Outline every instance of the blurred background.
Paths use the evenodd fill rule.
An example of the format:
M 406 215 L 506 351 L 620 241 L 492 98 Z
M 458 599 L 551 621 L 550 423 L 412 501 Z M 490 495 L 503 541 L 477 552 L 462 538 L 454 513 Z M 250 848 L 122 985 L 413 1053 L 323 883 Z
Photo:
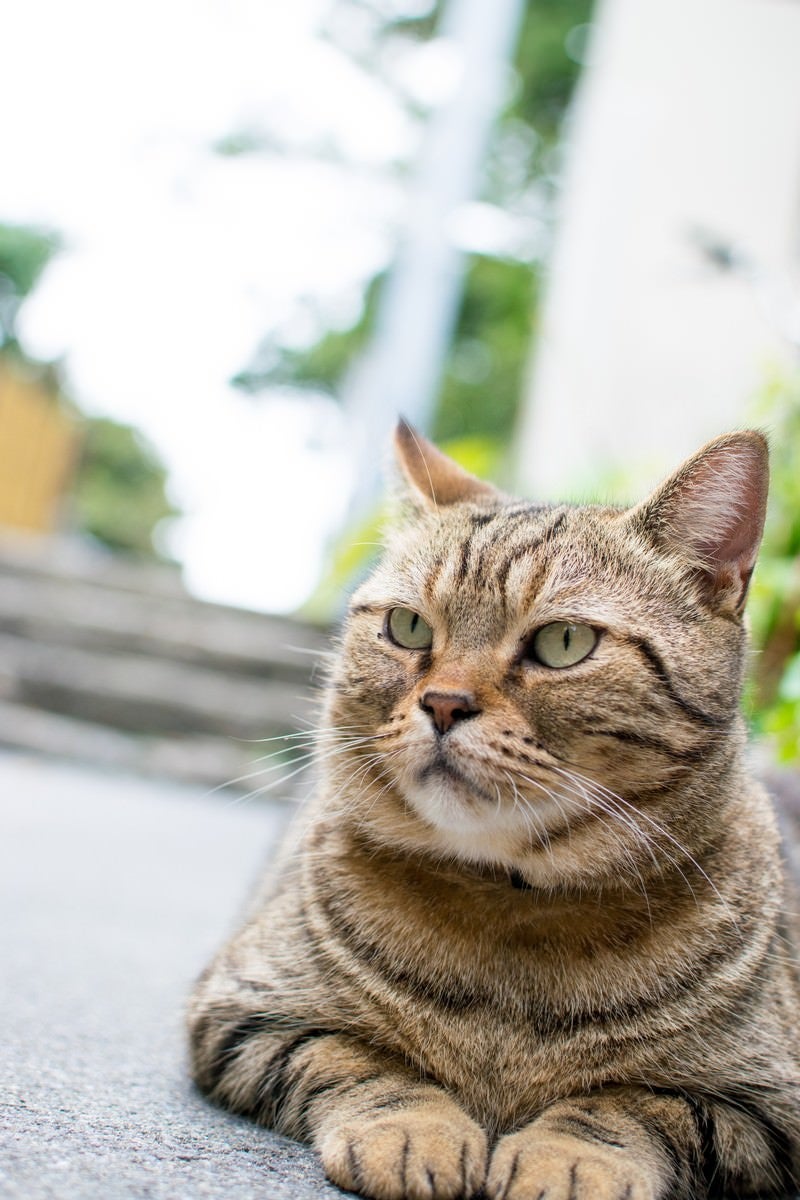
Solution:
M 29 0 L 5 13 L 0 135 L 0 743 L 213 785 L 233 782 L 263 750 L 258 741 L 312 721 L 313 672 L 350 589 L 376 550 L 390 429 L 401 412 L 472 470 L 536 498 L 634 499 L 711 435 L 755 423 L 772 433 L 774 479 L 769 528 L 751 603 L 756 651 L 747 704 L 754 729 L 779 759 L 800 761 L 800 4 L 795 0 L 208 0 L 142 0 L 135 6 Z

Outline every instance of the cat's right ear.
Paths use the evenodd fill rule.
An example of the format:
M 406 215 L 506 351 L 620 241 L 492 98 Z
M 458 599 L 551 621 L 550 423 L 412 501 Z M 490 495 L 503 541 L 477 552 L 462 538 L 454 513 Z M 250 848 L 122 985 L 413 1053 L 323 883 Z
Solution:
M 417 503 L 433 509 L 462 502 L 485 500 L 499 495 L 494 487 L 467 472 L 401 418 L 396 428 L 394 437 L 395 451 L 399 468 L 411 492 L 411 499 Z

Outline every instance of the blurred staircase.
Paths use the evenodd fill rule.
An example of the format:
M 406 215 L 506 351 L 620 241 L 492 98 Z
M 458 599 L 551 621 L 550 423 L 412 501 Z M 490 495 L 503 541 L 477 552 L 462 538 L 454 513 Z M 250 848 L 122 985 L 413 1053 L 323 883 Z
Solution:
M 0 539 L 0 744 L 210 785 L 229 783 L 254 769 L 254 761 L 281 743 L 264 746 L 261 740 L 299 729 L 314 720 L 314 675 L 329 643 L 326 632 L 296 621 L 198 601 L 187 594 L 177 572 L 165 566 L 125 563 L 58 539 L 6 537 Z M 235 786 L 249 791 L 263 782 L 256 778 Z

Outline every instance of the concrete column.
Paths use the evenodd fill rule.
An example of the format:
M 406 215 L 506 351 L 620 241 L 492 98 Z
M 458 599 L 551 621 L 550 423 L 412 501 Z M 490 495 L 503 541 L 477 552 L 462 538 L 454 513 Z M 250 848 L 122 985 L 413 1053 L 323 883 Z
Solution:
M 546 498 L 611 486 L 618 472 L 636 488 L 641 478 L 670 468 L 712 435 L 749 422 L 749 405 L 768 371 L 791 356 L 778 325 L 789 317 L 790 295 L 800 304 L 800 6 L 792 0 L 604 0 L 598 7 L 596 32 L 573 114 L 564 194 L 543 317 L 534 353 L 529 400 L 519 437 L 518 470 L 521 488 Z M 752 281 L 713 269 L 697 247 L 697 230 L 734 243 L 759 266 Z

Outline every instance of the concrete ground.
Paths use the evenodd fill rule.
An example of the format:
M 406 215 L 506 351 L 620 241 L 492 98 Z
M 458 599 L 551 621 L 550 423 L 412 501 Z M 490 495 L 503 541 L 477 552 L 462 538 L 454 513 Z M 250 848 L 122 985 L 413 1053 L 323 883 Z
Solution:
M 0 750 L 0 1200 L 335 1200 L 343 1194 L 326 1182 L 312 1152 L 211 1106 L 191 1087 L 187 1070 L 182 1011 L 193 980 L 232 927 L 279 836 L 288 812 L 281 805 L 239 801 L 172 784 L 157 783 Z
M 187 1072 L 182 1013 L 193 980 L 234 923 L 250 888 L 274 846 L 286 814 L 278 805 L 232 802 L 225 796 L 0 752 L 0 1197 L 33 1200 L 127 1200 L 142 1198 L 233 1200 L 304 1200 L 342 1195 L 325 1181 L 313 1153 L 210 1106 L 192 1089 Z

